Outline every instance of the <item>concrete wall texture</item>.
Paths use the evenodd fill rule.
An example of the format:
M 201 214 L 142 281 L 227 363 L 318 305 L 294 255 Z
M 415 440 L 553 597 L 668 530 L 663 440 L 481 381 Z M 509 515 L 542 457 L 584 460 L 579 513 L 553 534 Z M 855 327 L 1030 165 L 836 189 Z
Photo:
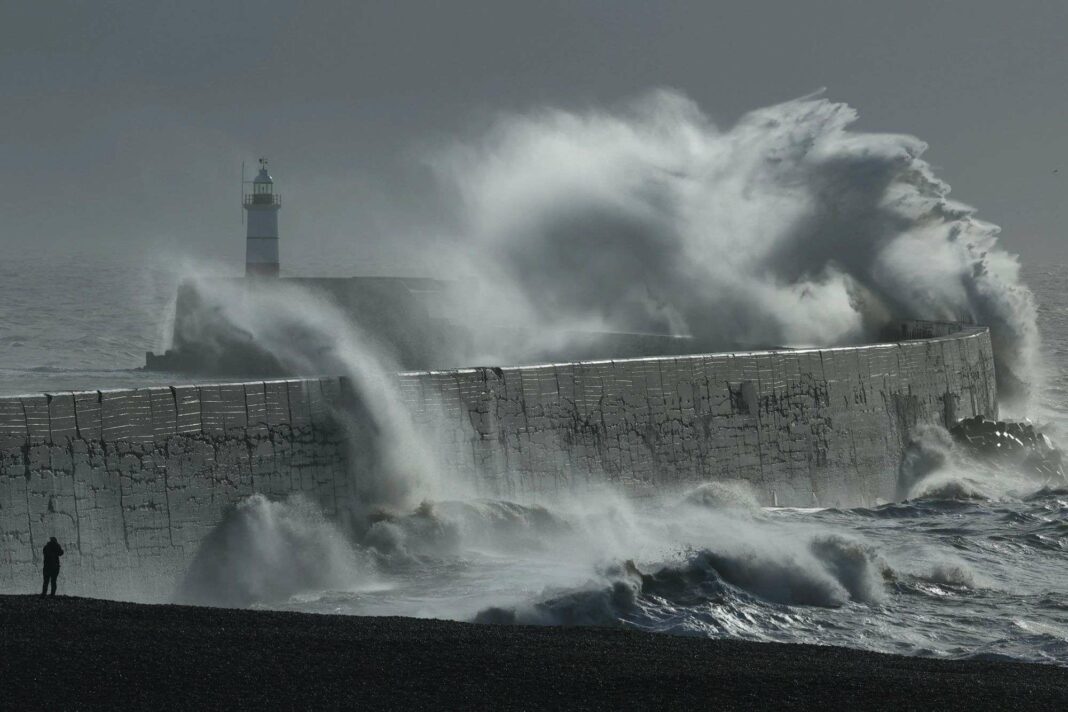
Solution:
M 945 423 L 976 414 L 997 415 L 992 346 L 987 329 L 971 328 L 940 338 L 844 348 L 703 355 L 563 364 L 516 368 L 488 368 L 400 374 L 401 392 L 420 425 L 435 433 L 444 468 L 457 478 L 468 477 L 487 495 L 524 499 L 611 482 L 640 495 L 714 479 L 745 480 L 765 506 L 868 505 L 897 498 L 897 471 L 903 449 L 917 422 Z
M 338 378 L 67 393 L 0 399 L 0 591 L 27 591 L 40 576 L 41 548 L 54 535 L 64 545 L 61 584 L 67 592 L 90 592 L 99 595 L 137 591 L 147 598 L 168 597 L 201 541 L 220 521 L 229 505 L 255 492 L 279 496 L 302 491 L 332 514 L 347 495 L 345 439 L 329 413 L 342 392 Z
M 872 504 L 897 497 L 897 470 L 904 444 L 918 422 L 949 422 L 978 413 L 996 416 L 997 406 L 990 333 L 975 328 L 939 338 L 849 348 L 721 354 L 398 374 L 399 389 L 422 433 L 434 444 L 444 476 L 471 484 L 483 495 L 528 500 L 610 484 L 637 494 L 652 494 L 711 480 L 745 480 L 765 504 L 788 506 Z M 345 505 L 350 491 L 345 430 L 334 415 L 346 389 L 340 379 L 326 378 L 0 398 L 0 591 L 32 590 L 40 575 L 41 549 L 51 535 L 65 545 L 62 580 L 66 591 L 108 595 L 137 590 L 145 596 L 168 597 L 200 544 L 234 503 L 255 492 L 275 497 L 303 491 L 332 515 Z

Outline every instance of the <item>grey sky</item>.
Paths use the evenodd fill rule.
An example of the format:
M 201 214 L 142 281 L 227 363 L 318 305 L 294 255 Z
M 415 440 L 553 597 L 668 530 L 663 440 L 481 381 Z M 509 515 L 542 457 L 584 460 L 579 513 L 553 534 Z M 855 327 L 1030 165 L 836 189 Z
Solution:
M 477 134 L 497 112 L 551 105 L 570 107 L 619 103 L 658 85 L 676 88 L 696 100 L 715 121 L 726 124 L 748 110 L 827 87 L 829 98 L 848 102 L 861 112 L 860 129 L 912 133 L 931 144 L 927 156 L 960 199 L 979 208 L 979 217 L 1002 225 L 1005 245 L 1029 262 L 1068 261 L 1064 227 L 1068 217 L 1068 3 L 971 0 L 964 2 L 593 2 L 201 2 L 3 2 L 0 20 L 0 166 L 0 239 L 7 244 L 57 248 L 76 243 L 107 252 L 138 244 L 183 249 L 240 266 L 243 256 L 237 178 L 241 160 L 269 155 L 285 201 L 281 217 L 284 261 L 301 251 L 319 259 L 384 254 L 432 229 L 442 210 L 423 155 L 455 137 Z

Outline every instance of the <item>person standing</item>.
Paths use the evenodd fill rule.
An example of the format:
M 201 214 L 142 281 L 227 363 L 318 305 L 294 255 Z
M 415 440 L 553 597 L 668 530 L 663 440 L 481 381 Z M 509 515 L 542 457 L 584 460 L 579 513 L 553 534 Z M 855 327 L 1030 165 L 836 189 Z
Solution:
M 65 553 L 55 537 L 51 537 L 49 541 L 45 546 L 43 550 L 44 555 L 43 582 L 41 596 L 45 596 L 50 584 L 51 588 L 51 596 L 55 596 L 57 584 L 57 579 L 60 569 L 60 558 Z

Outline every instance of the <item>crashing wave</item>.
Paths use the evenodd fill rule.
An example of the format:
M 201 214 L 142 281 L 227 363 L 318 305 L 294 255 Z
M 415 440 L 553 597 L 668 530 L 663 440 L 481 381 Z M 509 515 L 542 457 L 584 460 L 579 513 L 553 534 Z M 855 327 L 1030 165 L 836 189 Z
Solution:
M 859 603 L 880 603 L 884 598 L 885 578 L 890 575 L 890 568 L 869 546 L 845 536 L 830 534 L 813 537 L 806 547 L 807 556 L 797 558 L 790 553 L 751 549 L 726 553 L 705 549 L 692 554 L 682 563 L 663 566 L 650 573 L 643 573 L 632 561 L 604 570 L 602 582 L 592 582 L 572 590 L 550 592 L 535 602 L 511 607 L 491 607 L 478 612 L 474 621 L 486 623 L 519 623 L 541 625 L 614 625 L 639 622 L 642 604 L 654 601 L 671 606 L 692 607 L 733 598 L 748 597 L 764 603 L 791 606 L 841 607 L 851 601 Z
M 300 592 L 347 588 L 369 576 L 369 564 L 361 558 L 338 527 L 327 519 L 318 507 L 299 494 L 282 501 L 272 501 L 258 493 L 240 502 L 227 513 L 223 520 L 202 543 L 175 594 L 176 602 L 229 607 L 245 607 L 254 603 L 282 601 Z
M 1046 435 L 1027 422 L 994 421 L 980 415 L 957 422 L 950 430 L 930 425 L 919 427 L 905 452 L 899 470 L 899 494 L 903 499 L 914 500 L 919 499 L 975 501 L 1028 497 L 1032 492 L 1063 487 L 1068 483 L 1062 462 L 1063 454 Z
M 928 146 L 913 136 L 853 131 L 858 113 L 847 105 L 814 95 L 753 111 L 728 127 L 716 127 L 694 101 L 674 91 L 655 91 L 623 107 L 576 112 L 549 108 L 498 117 L 491 131 L 451 146 L 434 163 L 448 188 L 456 193 L 464 249 L 458 257 L 465 272 L 479 274 L 486 289 L 471 293 L 470 309 L 486 324 L 527 324 L 541 340 L 565 340 L 571 331 L 609 331 L 686 334 L 703 350 L 731 350 L 753 344 L 846 344 L 874 338 L 894 318 L 957 320 L 962 316 L 991 328 L 1002 398 L 1019 378 L 1030 378 L 1038 338 L 1033 295 L 1019 278 L 1019 261 L 998 243 L 998 228 L 977 218 L 972 208 L 949 198 L 950 188 L 922 157 Z M 497 352 L 484 355 L 489 361 L 516 360 L 540 345 L 479 339 Z

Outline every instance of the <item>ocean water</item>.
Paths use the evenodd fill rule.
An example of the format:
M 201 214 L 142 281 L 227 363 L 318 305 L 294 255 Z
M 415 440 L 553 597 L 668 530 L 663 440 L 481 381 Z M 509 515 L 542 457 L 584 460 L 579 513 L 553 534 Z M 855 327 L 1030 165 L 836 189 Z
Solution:
M 171 321 L 177 277 L 162 260 L 151 254 L 136 251 L 100 257 L 87 247 L 70 251 L 51 250 L 44 253 L 6 255 L 0 262 L 0 395 L 5 395 L 159 384 L 159 374 L 149 374 L 136 370 L 145 364 L 145 352 L 164 346 Z
M 254 496 L 235 511 L 225 549 L 192 568 L 177 597 L 211 603 L 367 615 L 400 615 L 556 625 L 610 625 L 674 634 L 829 644 L 914 655 L 960 658 L 1000 658 L 1068 665 L 1068 489 L 1062 483 L 1041 481 L 953 454 L 946 469 L 918 485 L 911 500 L 868 509 L 773 509 L 757 507 L 741 483 L 712 484 L 633 503 L 611 492 L 534 505 L 492 500 L 437 498 L 410 510 L 378 509 L 351 522 L 329 522 L 300 501 L 272 502 Z M 0 265 L 0 392 L 6 394 L 168 383 L 167 375 L 138 372 L 145 351 L 165 347 L 177 277 L 168 264 L 130 253 L 120 261 L 96 262 L 89 255 L 11 258 Z M 1068 353 L 1068 266 L 1025 269 L 1024 278 L 1037 295 L 1046 371 L 1027 415 L 1062 444 L 1068 443 L 1068 379 L 1060 367 Z

